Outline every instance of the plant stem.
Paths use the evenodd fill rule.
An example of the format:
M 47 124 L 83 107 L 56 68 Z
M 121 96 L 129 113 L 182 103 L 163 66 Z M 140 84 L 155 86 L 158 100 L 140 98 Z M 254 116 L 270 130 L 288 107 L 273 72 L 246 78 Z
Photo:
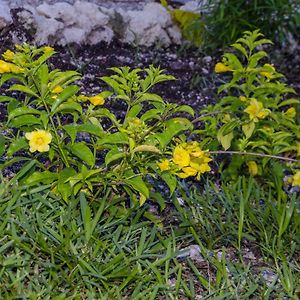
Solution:
M 290 158 L 273 155 L 260 153 L 250 152 L 231 151 L 220 150 L 218 151 L 208 151 L 208 153 L 213 154 L 227 154 L 234 155 L 232 154 L 247 155 L 254 156 L 271 158 L 293 162 L 300 163 L 300 160 L 298 160 Z

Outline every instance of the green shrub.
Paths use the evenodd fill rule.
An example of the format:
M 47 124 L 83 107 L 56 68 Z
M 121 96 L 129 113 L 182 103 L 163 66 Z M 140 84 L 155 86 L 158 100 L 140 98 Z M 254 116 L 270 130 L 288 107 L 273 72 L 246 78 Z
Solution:
M 274 66 L 266 62 L 267 53 L 259 49 L 264 45 L 272 42 L 264 38 L 258 30 L 253 32 L 245 32 L 243 37 L 231 46 L 239 53 L 225 53 L 222 61 L 216 64 L 215 69 L 217 73 L 227 74 L 225 81 L 218 89 L 221 98 L 218 103 L 203 110 L 199 119 L 204 122 L 204 128 L 195 132 L 206 139 L 206 146 L 211 150 L 218 150 L 219 143 L 224 150 L 217 153 L 231 153 L 232 157 L 229 163 L 225 160 L 222 164 L 222 170 L 223 179 L 236 178 L 244 170 L 248 170 L 248 174 L 254 176 L 259 175 L 261 179 L 269 178 L 268 183 L 276 187 L 277 192 L 282 189 L 284 173 L 284 168 L 290 168 L 294 169 L 293 185 L 298 185 L 300 176 L 299 167 L 299 159 L 300 134 L 299 125 L 296 121 L 298 100 L 290 96 L 296 92 L 279 80 L 284 76 L 277 72 Z M 281 165 L 280 161 L 289 163 Z
M 54 193 L 60 193 L 65 202 L 83 190 L 91 197 L 99 197 L 105 195 L 108 190 L 115 194 L 124 192 L 129 195 L 133 204 L 138 203 L 143 204 L 152 192 L 146 178 L 159 176 L 168 184 L 171 194 L 176 189 L 176 176 L 199 176 L 210 169 L 207 163 L 211 160 L 205 152 L 200 149 L 197 142 L 186 144 L 183 132 L 193 128 L 192 124 L 186 117 L 177 117 L 178 113 L 186 113 L 193 116 L 195 111 L 187 105 L 167 104 L 159 95 L 151 93 L 151 89 L 157 84 L 169 80 L 174 80 L 173 76 L 163 74 L 162 70 L 151 66 L 145 70 L 137 69 L 132 70 L 128 67 L 111 68 L 113 75 L 100 78 L 112 89 L 96 95 L 88 96 L 79 93 L 79 88 L 75 83 L 81 76 L 73 71 L 50 70 L 46 61 L 56 52 L 50 47 L 37 48 L 28 45 L 16 46 L 17 52 L 7 50 L 3 55 L 4 60 L 0 61 L 1 84 L 8 81 L 11 85 L 9 91 L 19 92 L 19 97 L 0 96 L 0 101 L 7 102 L 7 122 L 1 125 L 2 129 L 0 151 L 6 160 L 1 166 L 2 170 L 18 162 L 23 162 L 22 175 L 19 179 L 19 183 L 31 187 L 41 184 L 50 184 Z M 106 101 L 120 101 L 126 104 L 127 109 L 124 118 L 118 118 L 111 112 L 102 106 Z M 80 133 L 89 134 L 86 142 L 77 138 Z M 198 171 L 191 173 L 189 167 L 192 162 Z M 190 173 L 185 173 L 186 168 Z M 183 148 L 189 147 L 188 151 Z

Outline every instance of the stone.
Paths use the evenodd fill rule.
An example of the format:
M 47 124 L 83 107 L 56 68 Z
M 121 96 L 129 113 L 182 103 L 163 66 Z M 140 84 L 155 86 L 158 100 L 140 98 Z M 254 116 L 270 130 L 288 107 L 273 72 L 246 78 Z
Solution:
M 35 18 L 37 32 L 36 30 L 35 39 L 38 45 L 39 44 L 54 44 L 59 42 L 60 33 L 63 29 L 65 25 L 61 22 L 51 18 L 48 18 L 44 16 L 36 15 Z
M 82 27 L 87 29 L 87 31 L 91 30 L 97 27 L 106 25 L 109 21 L 109 17 L 101 12 L 98 5 L 91 3 L 83 1 L 76 1 L 74 5 L 74 9 L 75 8 L 77 13 L 73 17 L 77 19 L 77 23 L 79 27 Z
M 169 27 L 173 25 L 171 17 L 168 11 L 161 4 L 155 3 L 150 3 L 145 5 L 144 9 L 141 11 L 127 11 L 130 18 L 129 24 L 126 32 L 125 33 L 125 40 L 128 42 L 134 42 L 139 45 L 150 46 L 157 42 L 160 42 L 165 45 L 168 45 L 172 42 L 166 30 Z
M 8 26 L 12 23 L 12 18 L 10 13 L 10 9 L 7 3 L 6 3 L 2 1 L 0 3 L 0 29 L 2 29 Z
M 38 6 L 36 10 L 39 14 L 48 18 L 52 18 L 63 23 L 64 23 L 65 26 L 69 26 L 75 24 L 76 22 L 76 12 L 75 8 L 71 5 L 67 3 L 62 2 L 58 2 L 57 4 L 51 5 L 45 3 L 43 4 Z
M 9 7 L 16 7 L 20 6 L 24 9 L 18 13 L 25 29 L 32 33 L 37 44 L 56 44 L 65 45 L 69 43 L 90 44 L 95 44 L 102 41 L 109 43 L 115 38 L 123 42 L 137 45 L 152 46 L 156 44 L 160 46 L 168 46 L 171 44 L 179 44 L 182 38 L 180 30 L 174 23 L 168 11 L 162 5 L 151 0 L 142 0 L 138 1 L 134 0 L 101 1 L 91 0 L 86 1 L 80 0 L 26 0 L 22 1 L 16 0 L 6 0 L 7 5 L 0 2 L 0 26 L 8 26 L 2 20 L 1 16 L 5 15 L 6 21 L 13 22 L 9 13 Z M 129 1 L 131 5 L 125 5 Z M 6 8 L 1 9 L 2 6 Z
M 60 41 L 60 44 L 65 45 L 65 44 L 76 43 L 80 44 L 84 43 L 86 36 L 86 30 L 76 27 L 73 27 L 69 28 L 65 28 L 63 31 L 63 40 Z
M 96 29 L 88 36 L 87 41 L 88 44 L 94 45 L 102 41 L 109 43 L 111 42 L 114 36 L 114 31 L 110 28 L 106 26 L 104 27 L 103 27 Z

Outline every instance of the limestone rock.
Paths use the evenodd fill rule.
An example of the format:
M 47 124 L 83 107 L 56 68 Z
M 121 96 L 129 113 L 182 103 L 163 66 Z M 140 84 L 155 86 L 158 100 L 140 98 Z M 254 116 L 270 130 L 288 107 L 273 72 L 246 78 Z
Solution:
M 125 34 L 125 40 L 129 42 L 134 42 L 140 45 L 151 46 L 156 42 L 160 42 L 165 45 L 168 45 L 172 42 L 166 30 L 173 25 L 171 17 L 167 10 L 161 5 L 157 3 L 150 3 L 146 5 L 142 11 L 127 11 L 130 19 L 129 24 L 127 30 Z
M 12 22 L 12 18 L 10 13 L 10 9 L 7 3 L 6 3 L 2 1 L 0 3 L 0 29 L 2 29 L 11 24 Z

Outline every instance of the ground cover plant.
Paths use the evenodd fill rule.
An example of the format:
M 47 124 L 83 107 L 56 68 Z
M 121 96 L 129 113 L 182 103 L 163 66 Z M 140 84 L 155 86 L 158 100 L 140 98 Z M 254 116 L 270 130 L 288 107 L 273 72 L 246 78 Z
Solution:
M 75 84 L 80 77 L 80 73 L 49 68 L 47 61 L 55 52 L 53 48 L 18 45 L 14 51 L 8 49 L 0 62 L 1 84 L 9 85 L 8 94 L 1 96 L 0 101 L 7 103 L 7 120 L 1 124 L 0 146 L 1 162 L 1 230 L 0 293 L 3 298 L 58 299 L 196 299 L 201 296 L 205 299 L 296 298 L 300 291 L 299 274 L 299 190 L 300 182 L 299 159 L 299 125 L 297 121 L 297 108 L 299 102 L 293 94 L 293 90 L 280 81 L 281 75 L 266 61 L 267 53 L 260 49 L 269 41 L 257 31 L 245 33 L 233 46 L 241 54 L 226 53 L 222 61 L 216 64 L 215 71 L 224 75 L 225 82 L 219 89 L 221 101 L 196 114 L 190 106 L 170 104 L 150 90 L 157 84 L 174 78 L 153 65 L 145 69 L 111 68 L 111 75 L 100 78 L 110 87 L 95 95 L 87 95 Z M 103 105 L 108 101 L 121 101 L 125 112 L 119 118 Z M 210 170 L 221 174 L 211 177 Z

